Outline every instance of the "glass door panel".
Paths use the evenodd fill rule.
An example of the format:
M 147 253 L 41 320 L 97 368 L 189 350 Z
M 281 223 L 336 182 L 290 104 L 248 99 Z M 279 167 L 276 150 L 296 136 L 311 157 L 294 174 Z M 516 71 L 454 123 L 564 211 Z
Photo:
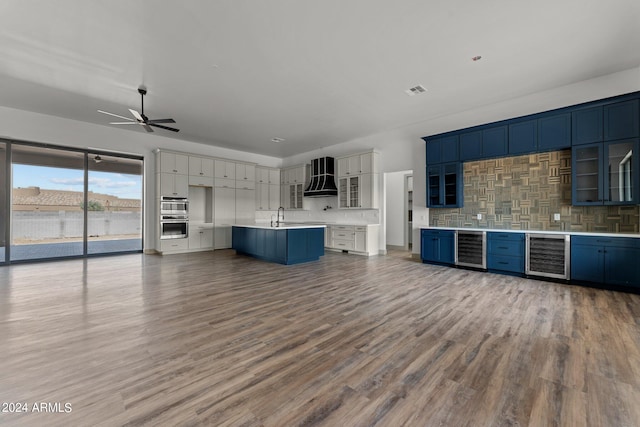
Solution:
M 632 167 L 634 160 L 634 141 L 627 141 L 618 143 L 609 143 L 607 146 L 607 158 L 606 169 L 607 183 L 605 201 L 618 203 L 633 202 L 633 182 L 635 172 Z
M 6 236 L 8 216 L 7 215 L 8 211 L 7 202 L 7 175 L 6 171 L 7 147 L 5 143 L 0 142 L 0 165 L 2 166 L 0 169 L 0 264 L 5 263 L 6 261 L 6 244 L 7 246 Z
M 83 255 L 84 219 L 83 205 L 84 197 L 84 153 L 49 148 L 12 144 L 11 167 L 12 181 L 10 261 L 18 261 Z
M 600 167 L 602 144 L 597 145 L 582 147 L 574 147 L 574 165 L 573 176 L 575 180 L 575 198 L 574 203 L 594 203 L 603 202 L 600 193 L 601 184 Z
M 359 177 L 350 177 L 349 180 L 349 207 L 360 207 L 359 194 Z
M 441 168 L 440 164 L 435 166 L 431 166 L 428 168 L 427 175 L 428 189 L 427 187 L 428 196 L 427 201 L 428 207 L 432 207 L 441 206 L 442 204 L 440 197 L 441 175 Z
M 444 166 L 444 206 L 456 206 L 457 204 L 458 196 L 457 192 L 458 186 L 458 173 L 457 168 L 458 166 L 454 164 L 452 165 L 448 164 Z
M 136 251 L 142 251 L 142 160 L 103 155 L 98 155 L 90 153 L 88 162 L 87 254 L 92 254 Z

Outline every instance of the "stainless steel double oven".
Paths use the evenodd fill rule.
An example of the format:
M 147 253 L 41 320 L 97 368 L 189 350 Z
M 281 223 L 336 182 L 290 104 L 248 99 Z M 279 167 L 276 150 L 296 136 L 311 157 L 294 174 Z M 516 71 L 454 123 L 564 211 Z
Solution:
M 163 196 L 160 201 L 160 239 L 173 239 L 188 238 L 188 208 L 189 204 L 187 198 Z

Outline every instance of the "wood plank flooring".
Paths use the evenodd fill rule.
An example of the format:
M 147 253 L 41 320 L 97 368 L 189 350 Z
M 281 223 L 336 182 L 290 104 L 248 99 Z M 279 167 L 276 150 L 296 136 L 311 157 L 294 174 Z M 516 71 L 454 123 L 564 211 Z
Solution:
M 133 255 L 0 267 L 0 402 L 28 403 L 28 413 L 0 413 L 0 425 L 95 426 L 182 425 L 251 426 L 640 426 L 640 296 L 422 264 L 402 252 L 374 258 L 328 253 L 319 262 L 290 266 L 265 263 L 228 250 L 167 256 Z M 71 412 L 32 412 L 34 403 L 52 403 L 51 411 L 70 403 Z

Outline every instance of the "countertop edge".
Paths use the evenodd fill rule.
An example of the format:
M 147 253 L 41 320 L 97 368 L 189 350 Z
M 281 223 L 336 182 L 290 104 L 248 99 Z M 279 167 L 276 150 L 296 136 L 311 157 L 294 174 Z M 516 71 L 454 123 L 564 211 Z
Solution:
M 544 234 L 572 235 L 581 236 L 606 237 L 615 237 L 636 238 L 640 239 L 640 233 L 636 234 L 624 233 L 608 233 L 586 232 L 565 231 L 537 230 L 490 229 L 484 228 L 449 227 L 418 227 L 422 229 L 438 230 L 473 231 L 500 232 L 513 233 Z

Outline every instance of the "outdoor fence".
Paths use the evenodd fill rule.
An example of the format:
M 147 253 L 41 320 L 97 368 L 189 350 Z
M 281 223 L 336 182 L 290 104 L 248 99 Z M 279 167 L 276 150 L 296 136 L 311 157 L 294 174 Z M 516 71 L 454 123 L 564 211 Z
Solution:
M 84 211 L 13 211 L 12 216 L 12 239 L 36 240 L 74 238 L 83 238 Z M 140 235 L 142 223 L 141 212 L 88 211 L 88 236 L 95 237 L 126 235 Z

